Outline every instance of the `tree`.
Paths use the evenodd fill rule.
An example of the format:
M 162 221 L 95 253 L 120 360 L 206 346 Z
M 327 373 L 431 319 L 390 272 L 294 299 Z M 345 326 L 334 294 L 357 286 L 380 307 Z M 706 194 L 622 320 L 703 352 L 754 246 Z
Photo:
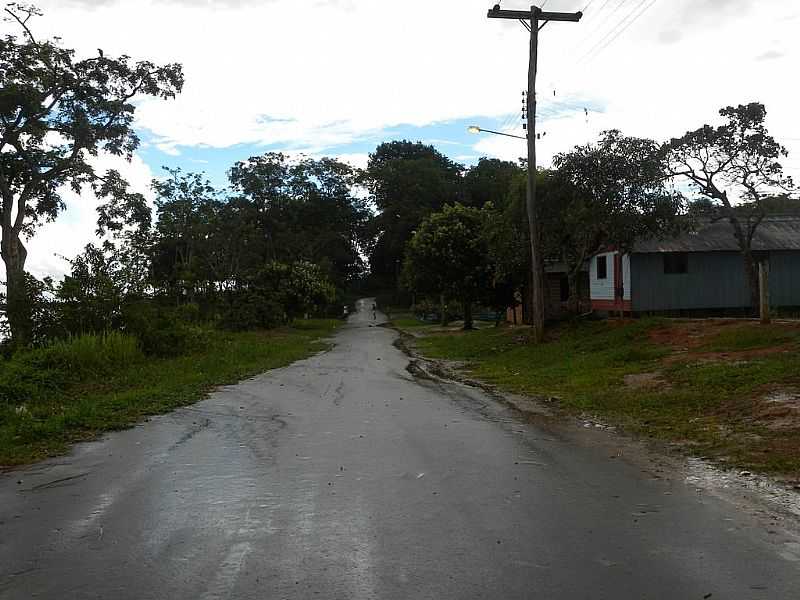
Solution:
M 180 92 L 183 82 L 182 66 L 175 64 L 158 66 L 148 61 L 134 62 L 127 56 L 109 58 L 100 51 L 96 57 L 76 61 L 75 51 L 60 47 L 58 39 L 42 41 L 35 38 L 29 25 L 30 18 L 42 14 L 34 7 L 12 2 L 4 11 L 21 30 L 21 37 L 7 35 L 0 40 L 0 189 L 2 199 L 0 252 L 6 268 L 7 311 L 13 342 L 17 345 L 28 344 L 31 334 L 31 307 L 26 289 L 25 265 L 27 252 L 21 238 L 32 235 L 38 223 L 56 218 L 64 206 L 61 193 L 65 185 L 78 192 L 88 185 L 99 195 L 109 195 L 120 189 L 119 172 L 98 173 L 91 161 L 101 152 L 130 158 L 140 142 L 132 128 L 134 111 L 133 98 L 141 95 L 170 99 Z
M 464 176 L 464 205 L 480 208 L 490 201 L 500 212 L 506 208 L 506 202 L 513 182 L 526 172 L 518 163 L 481 157 L 476 165 L 467 170 Z
M 208 246 L 205 241 L 209 238 L 220 205 L 216 190 L 198 173 L 184 173 L 179 169 L 165 169 L 169 175 L 165 180 L 153 180 L 153 187 L 157 194 L 156 202 L 158 218 L 155 230 L 155 244 L 153 248 L 153 274 L 158 281 L 166 284 L 167 290 L 179 300 L 183 298 L 193 303 L 199 285 L 209 281 L 208 262 L 203 255 Z
M 488 294 L 492 284 L 492 271 L 488 244 L 485 234 L 487 213 L 475 208 L 457 204 L 444 206 L 442 211 L 432 214 L 423 221 L 408 244 L 404 266 L 404 277 L 417 291 L 448 294 L 462 301 L 464 312 L 464 329 L 472 329 L 472 304 Z
M 370 156 L 364 177 L 372 200 L 379 212 L 370 221 L 370 230 L 373 241 L 369 250 L 371 273 L 385 282 L 395 282 L 403 256 L 406 244 L 413 232 L 426 216 L 459 199 L 461 192 L 461 174 L 463 167 L 452 161 L 430 145 L 405 140 L 382 143 Z
M 236 163 L 228 174 L 235 191 L 252 203 L 257 227 L 262 234 L 264 260 L 287 262 L 303 259 L 324 266 L 328 274 L 339 286 L 344 286 L 363 271 L 361 254 L 365 241 L 365 230 L 368 213 L 365 200 L 357 196 L 354 191 L 359 172 L 351 166 L 330 158 L 315 159 L 305 158 L 290 164 L 285 155 L 278 153 L 270 153 Z
M 126 283 L 124 268 L 113 255 L 105 253 L 102 248 L 90 244 L 85 247 L 84 252 L 70 261 L 71 271 L 57 287 L 55 296 L 58 304 L 59 322 L 64 332 L 73 335 L 108 331 L 121 327 L 122 308 L 126 295 Z
M 273 262 L 268 264 L 259 276 L 261 280 L 267 282 L 273 291 L 277 293 L 286 314 L 287 322 L 291 323 L 296 317 L 317 307 L 327 305 L 335 301 L 336 290 L 325 277 L 319 266 L 305 261 L 299 261 L 289 264 Z
M 763 104 L 755 102 L 735 107 L 729 106 L 718 111 L 726 122 L 716 127 L 705 125 L 665 144 L 662 150 L 669 176 L 688 181 L 695 191 L 710 202 L 717 216 L 729 220 L 743 259 L 745 276 L 749 286 L 752 308 L 759 306 L 758 274 L 752 248 L 753 237 L 765 215 L 764 197 L 777 191 L 793 189 L 791 177 L 784 176 L 780 158 L 788 155 L 787 150 L 769 134 L 765 124 L 766 110 Z
M 612 246 L 623 252 L 629 251 L 637 239 L 662 235 L 677 228 L 683 203 L 682 195 L 665 187 L 666 177 L 657 142 L 644 138 L 628 137 L 616 130 L 603 132 L 598 143 L 577 146 L 571 151 L 557 155 L 553 161 L 557 169 L 552 175 L 543 200 L 543 229 L 549 254 L 566 262 L 569 280 L 571 310 L 577 310 L 578 276 L 586 260 L 602 245 Z

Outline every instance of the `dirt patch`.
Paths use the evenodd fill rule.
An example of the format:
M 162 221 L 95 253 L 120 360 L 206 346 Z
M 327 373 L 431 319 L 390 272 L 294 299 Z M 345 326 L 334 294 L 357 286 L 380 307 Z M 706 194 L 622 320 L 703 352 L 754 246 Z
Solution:
M 757 399 L 754 414 L 754 419 L 769 429 L 775 431 L 785 431 L 800 430 L 800 389 L 779 388 L 770 391 Z M 800 446 L 800 439 L 797 444 Z
M 657 344 L 669 346 L 678 351 L 685 351 L 699 348 L 720 334 L 758 326 L 757 320 L 739 319 L 697 319 L 695 320 L 676 320 L 663 327 L 660 327 L 649 332 L 649 338 Z M 800 330 L 800 322 L 794 321 L 775 321 L 772 326 L 795 331 Z
M 687 352 L 702 345 L 710 338 L 724 330 L 737 326 L 737 321 L 718 321 L 689 321 L 672 323 L 668 326 L 652 330 L 649 334 L 649 338 L 655 343 L 662 346 L 667 346 L 678 352 Z
M 789 343 L 783 345 L 749 350 L 720 352 L 690 352 L 685 350 L 668 355 L 661 360 L 663 364 L 668 365 L 680 362 L 710 363 L 723 362 L 745 364 L 754 359 L 784 353 L 796 352 L 796 345 Z
M 666 326 L 655 329 L 649 332 L 648 336 L 651 342 L 662 347 L 670 348 L 672 352 L 661 360 L 664 365 L 690 361 L 700 363 L 708 363 L 721 362 L 746 364 L 748 361 L 777 354 L 797 351 L 797 344 L 792 341 L 784 341 L 760 347 L 722 351 L 708 349 L 720 335 L 730 336 L 740 331 L 746 335 L 748 330 L 754 327 L 754 321 L 737 319 L 709 319 L 699 320 L 675 321 Z M 800 324 L 793 322 L 780 323 L 781 328 L 800 330 Z
M 647 372 L 643 373 L 629 374 L 624 376 L 624 380 L 625 386 L 631 389 L 646 390 L 669 387 L 669 383 L 665 380 L 660 372 Z

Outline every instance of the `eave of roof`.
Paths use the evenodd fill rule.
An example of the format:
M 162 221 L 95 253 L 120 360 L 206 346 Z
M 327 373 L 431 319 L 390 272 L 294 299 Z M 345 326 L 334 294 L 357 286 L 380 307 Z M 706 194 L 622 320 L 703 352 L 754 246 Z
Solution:
M 740 250 L 732 225 L 726 220 L 719 220 L 702 226 L 694 232 L 686 233 L 670 238 L 641 240 L 636 242 L 633 249 L 634 253 L 702 252 L 735 251 Z M 800 217 L 767 217 L 759 225 L 753 237 L 752 246 L 753 251 L 800 251 Z

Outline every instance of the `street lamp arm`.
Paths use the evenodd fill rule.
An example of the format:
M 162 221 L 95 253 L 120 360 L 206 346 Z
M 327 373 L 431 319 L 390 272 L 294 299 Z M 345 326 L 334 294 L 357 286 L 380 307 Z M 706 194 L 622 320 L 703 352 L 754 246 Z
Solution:
M 481 128 L 476 126 L 473 126 L 467 129 L 471 132 L 478 133 L 488 133 L 525 140 L 527 137 L 491 130 Z

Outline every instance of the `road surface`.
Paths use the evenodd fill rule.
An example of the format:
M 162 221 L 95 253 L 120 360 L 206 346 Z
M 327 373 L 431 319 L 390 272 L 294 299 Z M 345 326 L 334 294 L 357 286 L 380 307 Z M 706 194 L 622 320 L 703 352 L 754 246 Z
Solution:
M 77 446 L 72 454 L 0 476 L 0 598 L 94 599 L 308 599 L 472 599 L 736 599 L 800 597 L 800 544 L 789 532 L 727 502 L 700 492 L 680 479 L 654 476 L 634 460 L 612 459 L 602 446 L 518 420 L 512 412 L 473 388 L 416 379 L 406 370 L 408 358 L 392 345 L 396 333 L 375 325 L 369 300 L 336 335 L 333 350 L 213 393 L 209 399 L 98 441 Z

